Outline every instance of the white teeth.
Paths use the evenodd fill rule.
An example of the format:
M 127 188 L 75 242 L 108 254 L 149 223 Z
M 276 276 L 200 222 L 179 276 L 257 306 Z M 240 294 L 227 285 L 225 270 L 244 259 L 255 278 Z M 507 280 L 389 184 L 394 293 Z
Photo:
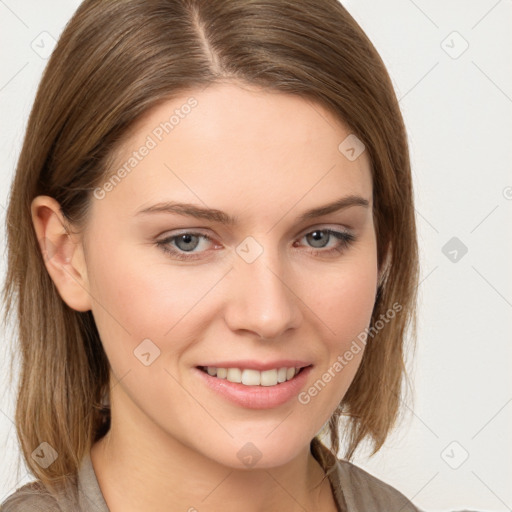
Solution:
M 261 372 L 260 372 L 256 370 L 248 369 L 244 369 L 242 373 L 242 378 L 241 382 L 245 385 L 255 386 L 256 385 L 260 385 L 261 377 Z
M 242 373 L 240 369 L 238 368 L 230 368 L 228 369 L 227 370 L 227 380 L 234 383 L 241 383 L 242 381 Z
M 261 372 L 261 380 L 260 384 L 263 386 L 272 386 L 277 384 L 278 383 L 278 379 L 277 375 L 279 370 L 273 369 L 272 370 L 268 370 L 264 371 Z
M 224 379 L 234 383 L 240 383 L 249 386 L 273 386 L 292 379 L 302 368 L 289 368 L 285 367 L 262 371 L 250 369 L 230 368 L 202 367 L 211 376 L 216 376 L 217 378 Z
M 285 367 L 281 368 L 280 367 L 278 371 L 277 372 L 277 379 L 279 383 L 286 382 L 287 368 Z

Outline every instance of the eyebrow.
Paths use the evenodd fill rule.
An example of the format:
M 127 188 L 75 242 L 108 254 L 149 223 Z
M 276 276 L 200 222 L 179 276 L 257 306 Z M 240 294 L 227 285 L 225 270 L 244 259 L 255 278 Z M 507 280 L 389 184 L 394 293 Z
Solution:
M 182 203 L 171 201 L 166 201 L 155 204 L 137 211 L 136 215 L 155 213 L 170 213 L 182 215 L 224 224 L 232 227 L 238 223 L 238 218 L 220 210 L 201 207 L 197 205 L 189 203 Z M 326 215 L 335 212 L 346 209 L 353 206 L 359 206 L 367 208 L 369 205 L 369 201 L 361 196 L 349 195 L 336 200 L 328 204 L 310 209 L 304 212 L 298 217 L 298 221 L 301 222 Z

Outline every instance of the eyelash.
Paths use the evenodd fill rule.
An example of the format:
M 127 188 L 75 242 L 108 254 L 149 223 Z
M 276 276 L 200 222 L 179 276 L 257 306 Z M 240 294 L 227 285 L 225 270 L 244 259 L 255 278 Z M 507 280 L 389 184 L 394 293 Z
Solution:
M 341 231 L 337 231 L 329 229 L 315 229 L 304 234 L 299 238 L 303 238 L 315 232 L 319 231 L 337 238 L 339 242 L 337 246 L 329 250 L 315 249 L 308 250 L 309 253 L 315 256 L 330 255 L 334 255 L 334 253 L 340 253 L 349 247 L 357 238 L 351 233 Z M 171 256 L 183 261 L 190 261 L 199 259 L 202 256 L 191 253 L 182 252 L 171 247 L 169 244 L 176 239 L 184 235 L 199 236 L 213 243 L 213 239 L 202 233 L 189 231 L 180 233 L 180 234 L 171 236 L 156 242 L 156 245 L 163 251 Z

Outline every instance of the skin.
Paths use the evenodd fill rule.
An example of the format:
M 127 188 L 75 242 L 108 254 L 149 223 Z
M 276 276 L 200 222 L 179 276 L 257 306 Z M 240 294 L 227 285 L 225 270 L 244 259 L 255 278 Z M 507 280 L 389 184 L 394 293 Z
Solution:
M 78 311 L 92 310 L 111 368 L 112 425 L 109 433 L 92 447 L 91 456 L 102 492 L 111 511 L 197 511 L 336 510 L 329 482 L 308 448 L 312 438 L 321 430 L 347 391 L 361 360 L 363 349 L 306 405 L 295 398 L 278 407 L 256 410 L 235 405 L 208 388 L 191 370 L 201 362 L 228 359 L 274 360 L 284 358 L 300 359 L 314 364 L 303 390 L 310 388 L 350 346 L 359 333 L 369 325 L 378 283 L 377 250 L 372 211 L 372 182 L 367 152 L 350 162 L 337 148 L 351 131 L 317 103 L 295 96 L 227 82 L 185 93 L 149 111 L 123 145 L 116 166 L 121 166 L 163 120 L 193 96 L 199 103 L 102 199 L 93 198 L 84 231 L 69 236 L 57 202 L 48 196 L 38 196 L 32 203 L 33 222 L 43 251 L 51 250 L 45 264 L 64 302 Z M 240 219 L 236 226 L 168 213 L 136 215 L 138 210 L 164 200 L 182 201 L 221 210 Z M 199 258 L 184 262 L 164 252 L 155 242 L 186 230 L 208 235 L 213 242 L 200 238 L 188 244 L 167 243 L 185 255 L 188 246 Z M 351 194 L 366 198 L 370 206 L 355 206 L 299 223 L 300 213 Z M 327 255 L 327 251 L 340 245 L 337 238 L 326 235 L 322 244 L 307 234 L 326 228 L 351 233 L 357 238 L 347 247 Z M 134 356 L 134 350 L 148 337 L 161 353 L 148 367 Z M 235 250 L 250 235 L 264 250 L 250 265 Z M 250 441 L 262 455 L 257 464 L 249 469 L 236 455 Z

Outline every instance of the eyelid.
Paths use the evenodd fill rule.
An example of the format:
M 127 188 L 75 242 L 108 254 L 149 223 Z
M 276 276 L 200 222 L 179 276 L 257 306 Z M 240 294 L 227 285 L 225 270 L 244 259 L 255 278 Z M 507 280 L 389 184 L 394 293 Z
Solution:
M 316 230 L 329 230 L 342 231 L 347 234 L 351 233 L 355 230 L 347 225 L 333 224 L 323 224 L 314 224 L 309 227 L 304 229 L 298 236 L 302 236 Z
M 165 240 L 171 238 L 180 236 L 182 234 L 191 234 L 203 236 L 212 242 L 217 241 L 214 239 L 218 237 L 217 233 L 213 236 L 209 234 L 205 228 L 199 228 L 192 227 L 188 228 L 179 228 L 177 231 L 173 230 L 165 231 L 156 237 L 158 239 Z M 346 225 L 335 224 L 335 225 L 324 224 L 320 223 L 321 224 L 313 224 L 299 232 L 300 233 L 294 237 L 297 238 L 302 237 L 316 230 L 328 230 L 330 229 L 338 231 L 342 231 L 347 234 L 353 234 L 354 229 Z
M 201 228 L 182 228 L 177 230 L 167 230 L 163 232 L 154 239 L 156 240 L 163 241 L 179 237 L 180 235 L 189 234 L 201 236 L 207 239 L 212 242 L 215 242 L 218 237 L 215 233 L 214 237 Z
M 315 257 L 329 257 L 333 255 L 344 253 L 352 244 L 357 241 L 358 237 L 344 226 L 329 227 L 323 226 L 315 225 L 308 228 L 294 238 L 294 246 L 297 241 L 316 231 L 322 231 L 328 233 L 329 236 L 337 239 L 338 243 L 335 247 L 325 250 L 322 248 L 315 249 L 310 247 L 306 248 L 306 252 L 310 253 Z M 177 233 L 171 234 L 160 240 L 156 240 L 154 244 L 162 250 L 170 255 L 172 259 L 181 260 L 187 262 L 199 261 L 208 259 L 211 255 L 208 250 L 197 253 L 192 252 L 188 253 L 169 246 L 171 242 L 176 239 L 181 235 L 186 234 L 202 237 L 210 242 L 215 243 L 215 239 L 206 234 L 201 230 L 196 230 L 194 227 L 189 229 L 182 229 Z

